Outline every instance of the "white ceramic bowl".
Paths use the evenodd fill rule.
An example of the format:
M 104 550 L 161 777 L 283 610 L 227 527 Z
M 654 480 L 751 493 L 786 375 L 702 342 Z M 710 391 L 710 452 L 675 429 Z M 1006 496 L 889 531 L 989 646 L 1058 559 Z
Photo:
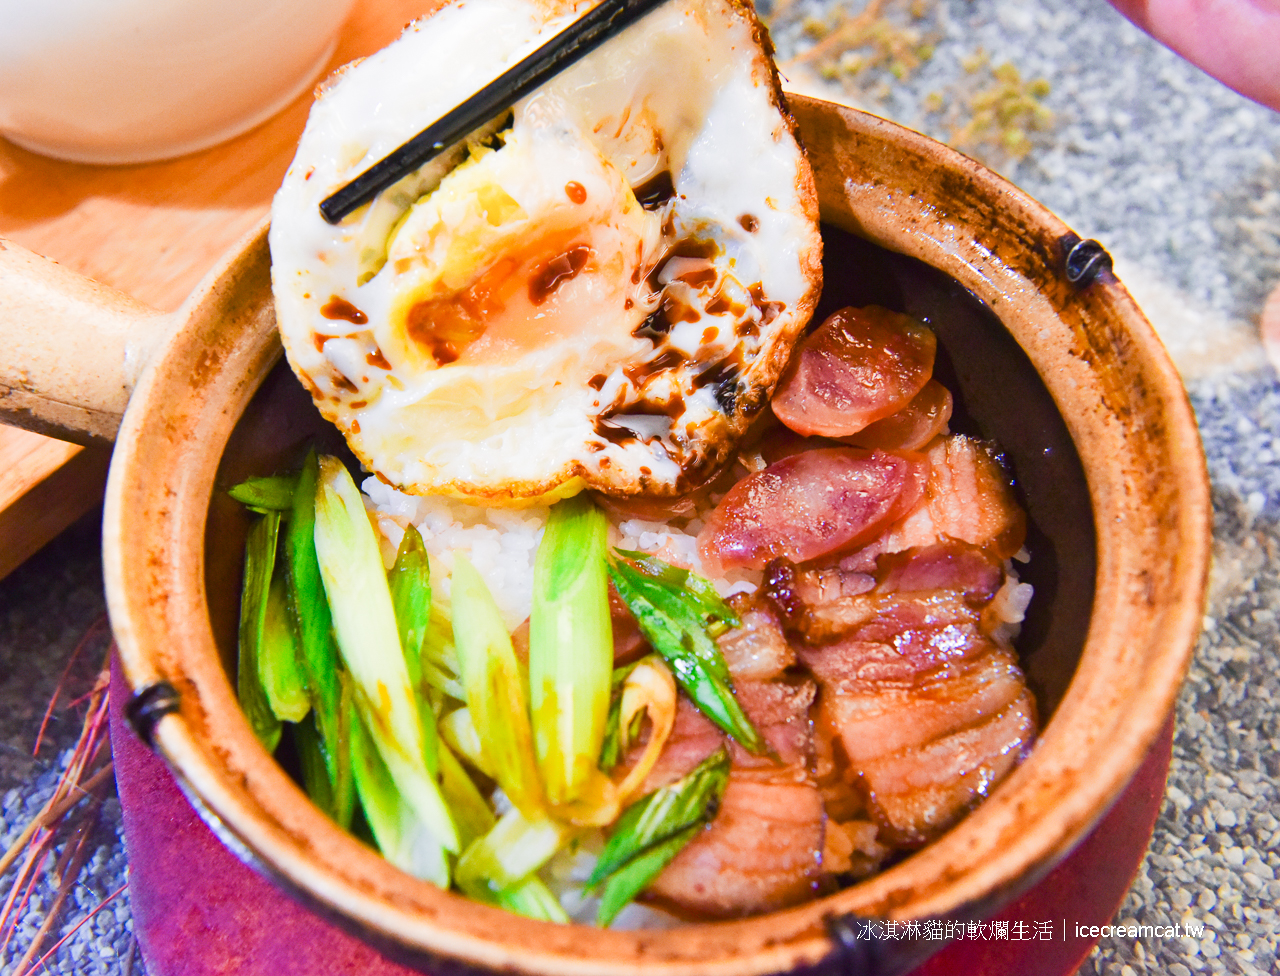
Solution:
M 333 51 L 336 34 L 355 0 L 0 0 L 0 134 L 27 149 L 60 158 L 89 163 L 136 163 L 177 156 L 202 149 L 247 130 L 280 110 L 314 81 Z

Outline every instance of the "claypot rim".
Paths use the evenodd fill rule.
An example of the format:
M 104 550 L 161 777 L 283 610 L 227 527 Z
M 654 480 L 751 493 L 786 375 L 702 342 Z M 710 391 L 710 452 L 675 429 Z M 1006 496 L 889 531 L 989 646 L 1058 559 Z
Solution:
M 208 617 L 203 570 L 204 523 L 221 449 L 249 399 L 279 355 L 269 300 L 265 223 L 251 233 L 183 307 L 187 326 L 171 337 L 141 378 L 120 431 L 104 508 L 104 564 L 109 608 L 126 678 L 136 693 L 165 681 L 177 691 L 179 708 L 154 724 L 154 742 L 203 816 L 242 857 L 328 916 L 386 949 L 464 961 L 473 966 L 551 974 L 764 974 L 817 961 L 832 950 L 823 919 L 845 913 L 902 918 L 983 913 L 1042 875 L 1084 835 L 1127 784 L 1170 713 L 1200 627 L 1207 578 L 1211 521 L 1207 475 L 1194 418 L 1179 378 L 1151 328 L 1117 279 L 1106 274 L 1082 290 L 1065 282 L 1052 242 L 1072 239 L 1068 227 L 1021 191 L 967 157 L 897 124 L 818 100 L 791 96 L 825 196 L 823 218 L 940 268 L 989 303 L 1032 359 L 1068 423 L 1085 467 L 1098 528 L 1098 595 L 1078 673 L 1030 758 L 973 814 L 933 845 L 874 878 L 819 901 L 756 918 L 657 932 L 615 932 L 534 922 L 461 899 L 404 876 L 323 818 L 251 736 L 218 658 Z M 1033 246 L 1005 255 L 969 229 L 977 213 L 1011 234 L 1023 226 Z M 898 174 L 913 166 L 964 189 L 967 212 Z M 862 150 L 866 164 L 832 179 L 821 166 Z M 1142 682 L 1121 671 L 1125 701 L 1118 702 L 1114 668 L 1141 668 Z M 1172 503 L 1169 513 L 1152 511 L 1153 500 Z M 1162 462 L 1161 479 L 1140 468 Z M 1129 391 L 1133 373 L 1144 389 Z

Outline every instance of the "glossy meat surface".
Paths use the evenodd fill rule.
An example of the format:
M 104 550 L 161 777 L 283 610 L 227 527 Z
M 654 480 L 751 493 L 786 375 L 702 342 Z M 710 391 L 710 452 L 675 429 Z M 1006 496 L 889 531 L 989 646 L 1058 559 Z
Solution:
M 875 306 L 860 309 L 846 308 L 834 313 L 799 344 L 772 400 L 774 412 L 789 428 L 803 435 L 839 436 L 852 434 L 906 407 L 931 379 L 937 340 L 930 329 L 908 316 Z
M 791 455 L 740 481 L 727 493 L 709 517 L 698 539 L 700 556 L 711 570 L 738 567 L 761 569 L 772 559 L 782 557 L 801 563 L 867 543 L 913 508 L 922 499 L 929 468 L 923 455 L 842 448 L 824 448 Z

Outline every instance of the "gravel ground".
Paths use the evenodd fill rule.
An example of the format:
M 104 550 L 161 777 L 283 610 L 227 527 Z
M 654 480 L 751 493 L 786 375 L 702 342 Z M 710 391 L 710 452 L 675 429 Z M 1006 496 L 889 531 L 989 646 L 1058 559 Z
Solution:
M 84 710 L 65 705 L 91 688 L 106 649 L 105 629 L 85 644 L 73 668 L 66 668 L 77 646 L 105 615 L 100 565 L 99 524 L 92 516 L 71 529 L 0 584 L 0 851 L 6 850 L 52 794 L 81 732 Z M 84 925 L 79 923 L 124 883 L 126 871 L 118 801 L 111 795 L 99 810 L 86 865 L 41 953 L 80 926 L 46 962 L 47 972 L 101 976 L 128 973 L 135 952 L 127 892 L 121 893 Z M 43 922 L 59 888 L 52 869 L 67 840 L 63 836 L 43 868 L 35 894 L 17 916 L 16 931 L 0 954 L 0 972 L 13 973 Z M 64 672 L 68 671 L 61 707 L 55 710 L 37 756 L 31 753 L 46 708 Z M 0 876 L 0 900 L 7 896 L 14 872 Z
M 819 87 L 946 140 L 962 137 L 975 102 L 1000 85 L 991 69 L 1008 61 L 1019 70 L 1015 88 L 1052 112 L 1052 124 L 1025 134 L 1031 150 L 1019 159 L 996 142 L 971 139 L 963 145 L 1055 210 L 1082 235 L 1103 241 L 1182 366 L 1201 425 L 1215 490 L 1215 569 L 1205 631 L 1177 710 L 1178 726 L 1166 800 L 1148 856 L 1116 921 L 1158 926 L 1190 920 L 1207 925 L 1203 940 L 1105 939 L 1080 971 L 1087 974 L 1277 973 L 1280 933 L 1275 906 L 1280 903 L 1280 668 L 1276 667 L 1280 581 L 1280 388 L 1260 357 L 1251 332 L 1267 293 L 1280 279 L 1280 116 L 1238 97 L 1144 37 L 1099 0 L 916 0 L 913 21 L 904 0 L 887 0 L 885 18 L 920 31 L 914 56 L 928 55 L 914 68 L 900 59 L 898 75 L 873 68 L 828 78 L 788 60 L 815 44 L 819 22 L 829 23 L 838 5 L 817 0 L 776 1 L 775 34 L 787 76 L 800 88 Z M 75 644 L 103 611 L 95 529 L 90 521 L 73 530 L 0 585 L 0 837 L 6 846 L 49 794 L 79 730 L 80 716 L 66 712 L 56 719 L 37 758 L 30 755 L 41 713 Z M 116 898 L 48 960 L 48 971 L 61 974 L 141 973 L 134 950 L 126 892 Z M 89 865 L 55 931 L 59 939 L 123 882 L 118 805 L 109 800 L 102 809 Z M 0 971 L 10 972 L 42 919 L 56 887 L 47 875 L 0 958 Z M 1035 96 L 1026 82 L 1046 78 L 1048 92 Z M 96 662 L 87 673 L 71 676 L 86 688 Z

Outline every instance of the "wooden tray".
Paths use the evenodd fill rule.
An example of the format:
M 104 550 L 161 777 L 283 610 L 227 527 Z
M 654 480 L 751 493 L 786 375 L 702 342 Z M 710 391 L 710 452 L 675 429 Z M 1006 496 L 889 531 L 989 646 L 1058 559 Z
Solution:
M 54 161 L 20 149 L 0 138 L 0 234 L 69 268 L 117 288 L 163 311 L 177 308 L 218 257 L 263 217 L 291 159 L 312 101 L 308 92 L 273 118 L 240 137 L 200 153 L 156 164 L 102 167 Z M 85 449 L 0 425 L 0 577 L 6 575 L 78 517 L 97 505 L 101 497 L 109 451 L 104 447 Z M 380 49 L 396 37 L 406 24 L 439 6 L 437 0 L 361 0 L 344 27 L 327 70 Z

